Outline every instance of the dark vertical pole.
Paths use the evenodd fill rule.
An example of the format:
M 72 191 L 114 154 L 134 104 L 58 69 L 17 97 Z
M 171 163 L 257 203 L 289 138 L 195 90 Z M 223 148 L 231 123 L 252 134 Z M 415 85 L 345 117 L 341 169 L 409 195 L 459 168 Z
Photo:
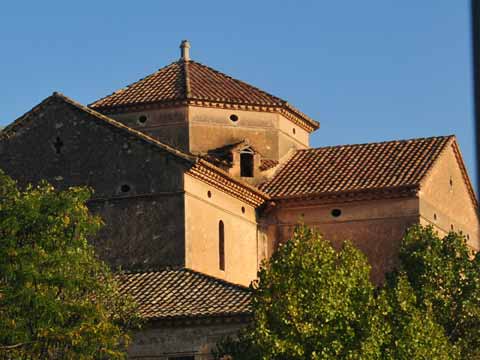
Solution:
M 475 143 L 476 149 L 477 179 L 477 187 L 480 187 L 480 0 L 471 0 L 472 31 L 473 66 L 474 82 L 474 95 L 475 117 Z M 477 188 L 477 195 L 479 192 Z

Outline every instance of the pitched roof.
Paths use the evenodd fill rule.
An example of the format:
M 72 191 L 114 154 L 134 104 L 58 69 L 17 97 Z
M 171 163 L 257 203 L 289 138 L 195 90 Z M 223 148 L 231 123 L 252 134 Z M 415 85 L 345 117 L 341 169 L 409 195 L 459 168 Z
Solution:
M 251 105 L 282 108 L 293 113 L 305 121 L 314 129 L 318 128 L 319 124 L 285 101 L 242 81 L 233 78 L 209 67 L 194 61 L 180 60 L 160 69 L 154 73 L 130 85 L 92 103 L 90 107 L 103 112 L 108 112 L 118 108 L 122 108 L 139 105 L 164 103 L 169 104 L 181 101 L 194 100 L 243 105 Z
M 192 154 L 184 152 L 173 147 L 163 143 L 156 139 L 151 137 L 144 133 L 133 129 L 115 120 L 81 104 L 58 92 L 54 93 L 32 109 L 9 125 L 0 132 L 0 140 L 12 136 L 16 131 L 27 123 L 31 116 L 47 106 L 53 101 L 59 100 L 71 105 L 79 110 L 83 111 L 91 115 L 93 119 L 106 126 L 132 136 L 136 140 L 145 142 L 157 148 L 168 152 L 180 159 L 187 161 L 193 165 L 190 169 L 188 173 L 225 191 L 248 202 L 250 201 L 256 207 L 268 199 L 268 195 L 262 192 L 257 188 L 231 176 L 224 170 L 201 158 Z
M 221 280 L 189 269 L 182 268 L 180 269 L 165 269 L 157 271 L 129 273 L 124 273 L 117 276 L 119 280 L 121 293 L 131 295 L 139 307 L 139 313 L 145 320 L 161 320 L 190 317 L 208 317 L 246 315 L 250 314 L 250 292 L 248 288 Z
M 0 135 L 0 139 L 11 136 L 19 128 L 34 114 L 49 105 L 52 101 L 59 100 L 71 105 L 76 108 L 89 114 L 96 120 L 103 124 L 134 136 L 138 140 L 146 142 L 170 153 L 189 162 L 196 162 L 197 157 L 191 154 L 186 153 L 161 142 L 153 138 L 142 132 L 133 129 L 117 121 L 89 108 L 58 92 L 54 92 L 51 96 L 48 97 L 39 104 L 3 129 Z
M 298 197 L 322 194 L 408 187 L 418 186 L 433 164 L 447 144 L 454 140 L 454 136 L 445 136 L 427 138 L 352 145 L 347 145 L 298 150 L 286 163 L 282 165 L 272 178 L 258 187 L 273 198 L 290 197 Z
M 264 171 L 269 170 L 273 168 L 279 164 L 279 161 L 270 159 L 261 159 L 260 171 Z

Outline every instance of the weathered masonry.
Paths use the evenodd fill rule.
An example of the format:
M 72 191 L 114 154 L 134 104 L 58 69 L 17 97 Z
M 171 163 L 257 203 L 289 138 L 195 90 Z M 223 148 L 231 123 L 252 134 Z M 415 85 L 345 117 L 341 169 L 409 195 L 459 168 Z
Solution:
M 356 244 L 368 257 L 372 265 L 372 279 L 381 283 L 385 272 L 394 267 L 401 238 L 408 227 L 416 223 L 433 225 L 439 232 L 463 231 L 473 249 L 479 249 L 478 205 L 454 135 L 376 143 L 313 148 L 309 144 L 309 136 L 320 124 L 284 100 L 190 59 L 188 42 L 182 42 L 180 59 L 136 82 L 86 106 L 56 92 L 0 132 L 0 167 L 22 185 L 46 179 L 60 189 L 85 184 L 96 191 L 88 206 L 104 219 L 106 225 L 92 241 L 101 257 L 113 266 L 128 270 L 121 276 L 122 290 L 135 296 L 149 327 L 137 335 L 130 351 L 131 358 L 152 359 L 209 359 L 211 349 L 221 336 L 234 333 L 248 322 L 249 315 L 247 287 L 256 276 L 261 261 L 270 256 L 281 242 L 287 241 L 296 223 L 301 219 L 307 224 L 315 227 L 337 246 L 347 239 Z

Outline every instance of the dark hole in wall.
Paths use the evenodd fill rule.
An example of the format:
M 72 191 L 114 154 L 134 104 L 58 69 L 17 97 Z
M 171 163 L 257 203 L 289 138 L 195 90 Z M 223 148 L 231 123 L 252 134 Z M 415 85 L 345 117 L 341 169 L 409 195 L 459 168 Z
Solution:
M 219 269 L 223 271 L 225 270 L 225 235 L 224 224 L 222 220 L 220 220 L 219 223 Z
M 254 158 L 253 154 L 249 153 L 241 153 L 240 156 L 241 177 L 253 177 L 254 173 Z
M 138 122 L 141 124 L 145 124 L 147 120 L 147 116 L 145 115 L 141 115 L 140 117 L 139 115 Z
M 55 142 L 53 143 L 55 150 L 57 154 L 61 154 L 62 149 L 64 144 L 62 140 L 57 135 Z
M 332 209 L 331 214 L 332 217 L 337 217 L 341 216 L 342 212 L 340 209 Z

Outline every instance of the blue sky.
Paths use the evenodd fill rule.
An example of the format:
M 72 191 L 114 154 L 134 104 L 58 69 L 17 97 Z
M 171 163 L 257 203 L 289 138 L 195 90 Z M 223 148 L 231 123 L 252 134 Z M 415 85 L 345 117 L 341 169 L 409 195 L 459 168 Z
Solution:
M 450 134 L 456 134 L 473 179 L 474 162 L 469 3 L 465 0 L 450 0 L 280 1 L 147 1 L 96 1 L 85 0 L 76 2 L 60 1 L 11 1 L 0 4 L 0 125 L 6 125 L 57 90 L 85 105 L 178 59 L 178 45 L 182 39 L 190 39 L 192 58 L 261 88 L 290 102 L 321 123 L 321 128 L 312 137 L 312 146 L 367 142 Z

